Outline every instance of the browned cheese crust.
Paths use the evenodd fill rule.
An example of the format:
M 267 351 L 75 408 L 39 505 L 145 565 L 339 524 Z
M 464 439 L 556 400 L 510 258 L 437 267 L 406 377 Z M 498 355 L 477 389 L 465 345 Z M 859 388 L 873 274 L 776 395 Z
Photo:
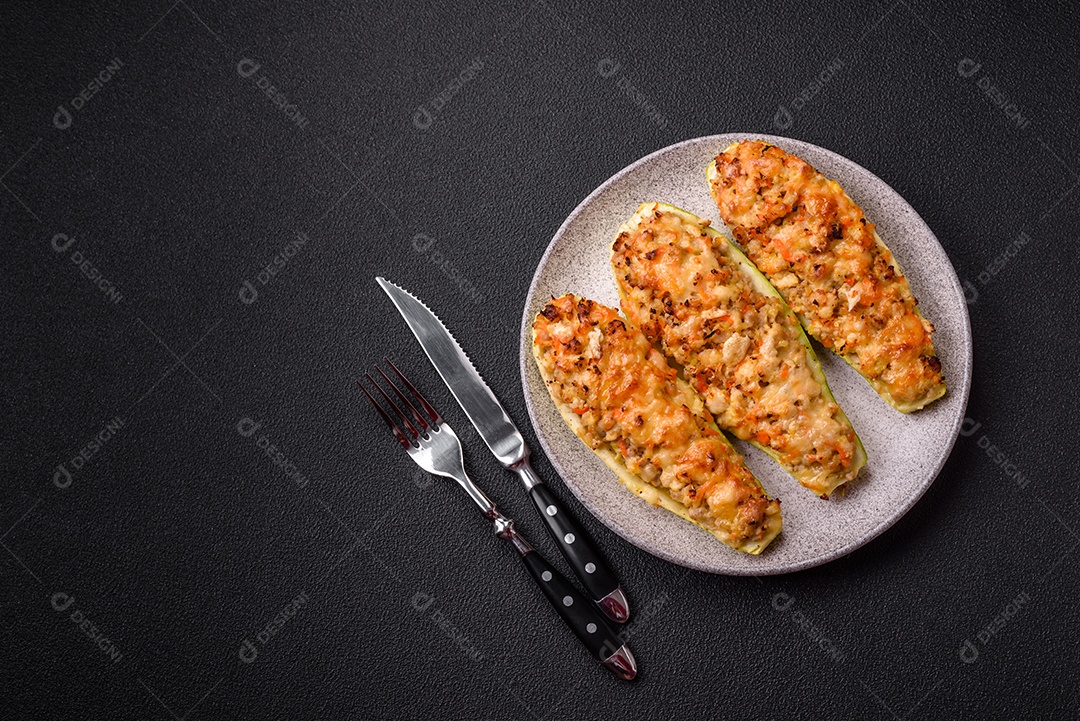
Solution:
M 941 367 L 931 340 L 933 325 L 920 314 L 908 281 L 862 211 L 835 181 L 828 180 L 805 161 L 763 141 L 745 141 L 733 145 L 715 158 L 715 173 L 710 175 L 711 192 L 722 217 L 747 255 L 769 279 L 800 318 L 808 332 L 858 370 L 889 403 L 906 412 L 918 409 L 945 393 Z
M 592 449 L 615 448 L 628 470 L 668 494 L 687 509 L 688 517 L 737 549 L 776 533 L 780 522 L 780 502 L 769 498 L 736 452 L 712 425 L 712 418 L 686 384 L 677 380 L 677 373 L 636 328 L 629 327 L 613 309 L 589 300 L 567 295 L 552 300 L 537 317 L 533 327 L 536 356 L 556 406 L 569 409 L 580 421 L 575 431 Z
M 621 293 L 623 311 L 668 357 L 683 367 L 685 376 L 701 395 L 720 427 L 767 449 L 786 470 L 820 496 L 855 477 L 862 462 L 854 430 L 811 367 L 799 322 L 778 297 L 758 291 L 721 235 L 706 229 L 709 221 L 652 204 L 644 204 L 613 243 L 612 265 Z

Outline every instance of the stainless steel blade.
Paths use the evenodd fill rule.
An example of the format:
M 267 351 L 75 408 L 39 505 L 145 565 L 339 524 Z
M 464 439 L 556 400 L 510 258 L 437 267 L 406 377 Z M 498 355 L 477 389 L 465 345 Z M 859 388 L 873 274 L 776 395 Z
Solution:
M 378 276 L 377 281 L 393 302 L 441 377 L 487 445 L 502 465 L 513 469 L 528 457 L 528 450 L 522 436 L 494 394 L 481 377 L 466 354 L 439 318 L 420 300 L 399 286 Z

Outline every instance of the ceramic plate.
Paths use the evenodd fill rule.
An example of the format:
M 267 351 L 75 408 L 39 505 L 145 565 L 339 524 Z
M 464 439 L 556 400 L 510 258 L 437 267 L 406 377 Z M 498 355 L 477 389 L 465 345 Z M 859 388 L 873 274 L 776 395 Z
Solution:
M 526 404 L 541 444 L 572 493 L 599 519 L 627 541 L 670 562 L 712 573 L 743 575 L 780 574 L 816 566 L 845 555 L 882 533 L 906 513 L 930 486 L 949 455 L 963 420 L 971 380 L 972 342 L 967 307 L 958 277 L 940 243 L 912 207 L 886 183 L 851 160 L 809 143 L 773 136 L 735 133 L 692 139 L 660 150 L 623 169 L 588 196 L 561 225 L 539 263 L 525 303 L 520 342 L 520 364 Z M 712 220 L 715 227 L 727 233 L 708 191 L 704 170 L 711 159 L 733 141 L 759 137 L 805 159 L 828 178 L 836 179 L 873 222 L 908 278 L 923 313 L 935 326 L 934 345 L 943 367 L 948 393 L 924 410 L 906 416 L 888 406 L 859 375 L 835 355 L 814 344 L 832 389 L 865 445 L 870 461 L 846 492 L 823 501 L 804 489 L 762 452 L 736 439 L 734 444 L 771 496 L 781 499 L 784 523 L 782 532 L 759 557 L 736 552 L 706 532 L 667 511 L 649 505 L 621 485 L 614 474 L 568 429 L 551 400 L 531 354 L 531 322 L 549 298 L 571 292 L 618 308 L 618 298 L 609 263 L 609 247 L 617 231 L 643 201 L 665 201 Z

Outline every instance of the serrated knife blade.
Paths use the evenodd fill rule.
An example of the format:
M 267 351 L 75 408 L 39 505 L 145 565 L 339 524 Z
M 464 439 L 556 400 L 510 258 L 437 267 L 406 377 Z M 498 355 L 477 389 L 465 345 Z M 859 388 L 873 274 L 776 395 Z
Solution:
M 628 602 L 615 577 L 584 530 L 570 512 L 536 474 L 529 462 L 530 452 L 520 432 L 457 341 L 438 317 L 418 298 L 403 288 L 381 277 L 375 279 L 389 297 L 420 344 L 425 353 L 486 444 L 502 465 L 520 477 L 553 539 L 585 588 L 608 617 L 621 623 L 629 619 Z
M 510 468 L 528 455 L 528 450 L 521 434 L 489 387 L 479 374 L 465 352 L 439 318 L 419 299 L 399 286 L 378 276 L 377 281 L 389 297 L 410 328 L 433 365 L 489 448 L 503 466 Z

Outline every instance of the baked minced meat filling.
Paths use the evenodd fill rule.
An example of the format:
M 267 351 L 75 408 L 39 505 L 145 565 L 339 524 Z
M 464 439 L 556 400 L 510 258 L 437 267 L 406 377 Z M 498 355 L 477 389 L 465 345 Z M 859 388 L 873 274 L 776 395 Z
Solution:
M 933 325 L 920 314 L 908 281 L 860 208 L 835 181 L 828 180 L 805 161 L 761 140 L 735 143 L 719 155 L 709 173 L 711 192 L 722 217 L 747 255 L 770 280 L 807 327 L 808 332 L 858 370 L 887 401 L 904 412 L 918 409 L 945 393 L 940 365 L 931 340 Z
M 640 332 L 621 319 L 616 310 L 589 300 L 566 295 L 550 301 L 534 321 L 534 351 L 550 394 L 577 435 L 594 450 L 614 449 L 629 471 L 655 487 L 660 488 L 687 510 L 688 517 L 736 548 L 775 534 L 780 524 L 780 502 L 769 498 L 737 453 L 712 425 L 713 419 L 691 388 L 677 379 L 677 373 Z
M 645 203 L 623 228 L 613 244 L 611 261 L 627 318 L 674 361 L 683 367 L 685 376 L 701 395 L 720 427 L 766 448 L 787 471 L 818 495 L 825 495 L 857 475 L 863 456 L 854 431 L 823 383 L 824 378 L 804 343 L 800 324 L 778 296 L 759 291 L 723 237 L 708 227 L 710 222 L 670 206 Z

